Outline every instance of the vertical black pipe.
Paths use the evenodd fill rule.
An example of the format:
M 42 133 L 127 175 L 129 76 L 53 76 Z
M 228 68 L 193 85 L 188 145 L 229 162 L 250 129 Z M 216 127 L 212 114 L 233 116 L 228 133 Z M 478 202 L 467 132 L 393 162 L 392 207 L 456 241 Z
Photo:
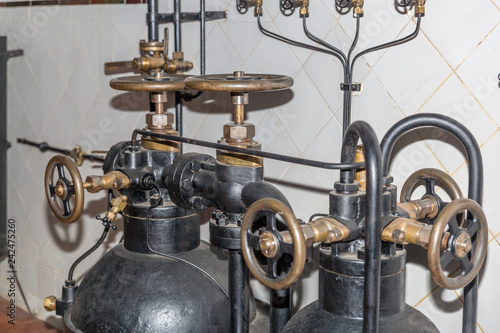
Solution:
M 242 255 L 238 250 L 229 250 L 229 287 L 230 309 L 230 329 L 232 333 L 245 333 L 249 332 L 249 299 L 250 295 L 249 282 L 249 272 Z
M 7 37 L 2 36 L 0 39 L 0 260 L 7 252 L 7 240 L 6 236 L 7 226 L 7 149 L 8 148 L 7 137 L 7 73 L 6 75 L 8 57 L 7 52 Z
M 348 163 L 354 162 L 357 144 L 360 138 L 364 146 L 366 164 L 367 180 L 365 221 L 364 225 L 365 245 L 364 284 L 364 296 L 363 329 L 363 333 L 377 333 L 379 329 L 380 295 L 381 253 L 381 216 L 382 212 L 381 208 L 382 202 L 382 168 L 380 147 L 378 145 L 378 140 L 373 129 L 368 123 L 361 121 L 356 121 L 349 126 L 345 134 L 342 147 L 342 152 L 341 163 Z M 347 179 L 351 177 L 352 171 L 341 171 L 341 179 Z
M 288 288 L 283 290 L 270 290 L 270 333 L 280 333 L 286 324 L 292 316 L 292 288 Z
M 158 41 L 158 0 L 149 0 L 148 3 L 148 11 L 147 15 L 148 29 L 148 39 L 150 42 L 153 41 Z
M 420 114 L 406 117 L 391 127 L 382 140 L 381 145 L 383 169 L 384 178 L 389 175 L 390 156 L 393 148 L 398 139 L 407 132 L 422 127 L 436 127 L 447 131 L 455 136 L 463 145 L 466 151 L 468 163 L 469 171 L 468 197 L 482 206 L 483 184 L 483 166 L 481 152 L 478 144 L 471 132 L 463 125 L 459 122 L 447 116 L 436 114 Z M 464 298 L 463 321 L 462 331 L 465 333 L 472 333 L 476 332 L 476 328 L 478 288 L 478 278 L 476 277 L 471 283 L 464 288 Z
M 205 13 L 205 0 L 200 0 L 200 69 L 201 75 L 205 75 L 205 66 L 206 62 L 205 58 L 206 54 L 206 29 L 205 18 L 206 20 Z
M 181 4 L 180 0 L 174 0 L 174 45 L 175 52 L 182 52 L 181 27 Z M 182 93 L 177 91 L 175 94 L 175 109 L 176 129 L 180 135 L 178 136 L 183 136 L 183 116 Z M 182 154 L 183 150 L 183 146 L 181 142 L 180 147 L 180 153 Z

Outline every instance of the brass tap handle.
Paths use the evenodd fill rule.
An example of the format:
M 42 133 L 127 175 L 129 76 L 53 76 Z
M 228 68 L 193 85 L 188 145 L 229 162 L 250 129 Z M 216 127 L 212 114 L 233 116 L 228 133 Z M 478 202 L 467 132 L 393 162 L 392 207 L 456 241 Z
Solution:
M 63 223 L 74 223 L 81 215 L 83 210 L 84 200 L 84 196 L 82 180 L 80 173 L 76 165 L 69 157 L 61 155 L 55 155 L 49 162 L 46 168 L 45 175 L 45 191 L 49 206 L 54 215 Z M 74 195 L 74 207 L 71 208 L 71 200 Z M 54 179 L 54 173 L 57 168 L 57 179 Z M 65 169 L 69 171 L 70 178 L 67 177 Z
M 476 202 L 470 199 L 462 198 L 454 201 L 447 205 L 440 213 L 436 219 L 430 235 L 429 247 L 427 255 L 429 267 L 434 281 L 440 286 L 447 289 L 458 289 L 464 287 L 470 283 L 478 273 L 484 262 L 487 248 L 488 236 L 488 228 L 486 218 L 482 209 Z M 462 272 L 455 277 L 449 277 L 444 273 L 444 269 L 453 261 L 458 261 Z M 462 212 L 465 216 L 465 210 L 471 218 L 467 219 L 465 225 L 460 226 L 457 221 L 456 216 Z M 445 251 L 441 251 L 441 245 L 444 231 L 447 225 L 450 235 L 447 242 Z
M 80 146 L 78 145 L 76 145 L 74 149 L 70 152 L 70 156 L 72 157 L 75 162 L 77 166 L 81 166 L 83 163 L 83 159 L 84 161 L 83 155 L 86 153 L 82 151 Z
M 165 63 L 168 59 L 169 35 L 169 30 L 167 26 L 164 30 L 163 50 L 163 56 L 165 60 Z
M 132 72 L 135 70 L 133 65 L 133 61 L 120 61 L 118 62 L 108 62 L 104 64 L 104 66 L 105 74 L 108 75 L 124 73 Z
M 303 233 L 297 220 L 290 208 L 278 200 L 269 198 L 259 200 L 252 204 L 248 209 L 243 218 L 241 225 L 241 245 L 243 256 L 248 267 L 253 276 L 260 282 L 271 289 L 279 290 L 287 288 L 294 284 L 300 276 L 304 268 L 306 256 L 306 246 Z M 290 231 L 293 244 L 284 242 L 281 238 L 277 229 L 275 214 L 279 214 L 285 221 Z M 283 276 L 279 276 L 277 269 L 277 263 L 285 252 L 293 256 L 293 262 L 291 267 L 287 274 Z M 253 223 L 257 215 L 265 212 L 266 226 L 264 231 L 258 235 L 252 232 Z M 267 274 L 259 264 L 253 249 L 259 250 L 267 259 Z

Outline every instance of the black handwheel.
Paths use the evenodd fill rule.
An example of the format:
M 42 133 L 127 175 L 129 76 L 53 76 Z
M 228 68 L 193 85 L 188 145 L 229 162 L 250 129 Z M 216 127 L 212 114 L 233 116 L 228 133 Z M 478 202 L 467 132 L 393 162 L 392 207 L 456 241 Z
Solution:
M 241 246 L 244 258 L 251 273 L 259 282 L 272 289 L 279 290 L 288 288 L 296 282 L 302 273 L 305 264 L 306 254 L 306 248 L 304 236 L 298 222 L 290 208 L 281 202 L 275 199 L 261 199 L 252 204 L 248 209 L 244 216 L 241 226 Z M 284 242 L 277 228 L 276 221 L 276 214 L 281 215 L 285 221 L 291 234 L 293 243 Z M 278 276 L 278 261 L 285 254 L 289 254 L 293 256 L 293 262 L 291 267 L 287 274 L 283 276 Z M 259 235 L 252 233 L 252 228 L 254 221 L 258 215 L 263 213 L 265 214 L 266 226 L 264 231 Z M 260 251 L 267 258 L 267 272 L 265 272 L 258 262 L 253 249 Z

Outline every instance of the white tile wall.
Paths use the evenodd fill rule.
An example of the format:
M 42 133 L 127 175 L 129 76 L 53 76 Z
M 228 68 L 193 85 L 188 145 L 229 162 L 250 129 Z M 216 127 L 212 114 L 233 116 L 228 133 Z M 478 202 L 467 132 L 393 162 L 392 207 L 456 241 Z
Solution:
M 0 9 L 0 33 L 8 35 L 10 48 L 23 48 L 26 56 L 9 60 L 8 111 L 9 140 L 14 144 L 9 151 L 9 215 L 18 221 L 18 248 L 19 278 L 31 309 L 41 318 L 49 318 L 42 306 L 43 297 L 57 293 L 71 262 L 100 237 L 101 226 L 92 217 L 104 210 L 103 195 L 88 195 L 83 218 L 76 225 L 62 225 L 52 215 L 45 202 L 43 190 L 43 172 L 50 155 L 14 143 L 19 136 L 67 147 L 79 143 L 87 149 L 105 149 L 114 143 L 128 138 L 132 129 L 143 125 L 143 112 L 147 107 L 143 96 L 114 92 L 108 85 L 110 78 L 103 74 L 103 63 L 107 61 L 128 60 L 138 53 L 138 40 L 147 36 L 144 21 L 145 5 L 123 6 L 104 6 L 94 6 Z M 478 326 L 482 332 L 495 333 L 500 322 L 496 315 L 499 299 L 497 254 L 500 250 L 500 224 L 497 220 L 498 190 L 496 167 L 500 161 L 498 125 L 500 121 L 498 74 L 500 70 L 498 59 L 500 40 L 500 2 L 496 0 L 443 0 L 429 2 L 419 36 L 408 44 L 365 56 L 357 63 L 353 81 L 363 82 L 363 91 L 353 99 L 353 119 L 368 120 L 380 138 L 393 123 L 407 115 L 425 112 L 446 114 L 462 122 L 474 133 L 482 148 L 485 172 L 484 205 L 490 228 L 489 254 L 480 282 Z M 259 31 L 251 10 L 245 15 L 237 13 L 232 0 L 207 1 L 208 10 L 227 10 L 229 19 L 207 23 L 207 73 L 227 73 L 241 69 L 250 72 L 278 73 L 293 76 L 296 84 L 289 92 L 250 95 L 247 119 L 257 125 L 257 136 L 265 149 L 279 153 L 327 161 L 339 160 L 340 154 L 342 113 L 339 86 L 343 74 L 337 60 L 325 55 L 288 46 L 264 36 Z M 407 276 L 407 302 L 429 316 L 443 332 L 458 332 L 461 321 L 460 292 L 443 291 L 432 282 L 425 261 L 425 251 L 411 248 Z M 406 136 L 398 148 L 391 170 L 399 187 L 414 170 L 425 167 L 439 168 L 453 175 L 466 193 L 467 169 L 464 156 L 453 141 L 419 140 L 426 132 Z M 338 173 L 265 161 L 266 174 L 288 197 L 299 217 L 305 219 L 313 213 L 328 211 L 327 193 L 336 179 Z M 360 49 L 402 37 L 416 28 L 412 13 L 397 13 L 390 0 L 365 3 L 366 15 L 361 21 Z M 185 135 L 215 141 L 222 135 L 221 126 L 233 118 L 226 94 L 207 94 L 187 106 L 184 119 Z M 354 21 L 351 14 L 339 15 L 330 0 L 313 0 L 311 4 L 310 30 L 346 51 L 353 37 Z M 264 4 L 263 25 L 275 32 L 305 41 L 297 13 L 285 18 L 279 11 L 277 1 L 266 0 Z M 187 58 L 196 62 L 193 74 L 199 73 L 198 24 L 186 22 L 183 26 L 183 45 Z M 301 284 L 301 307 L 316 297 L 316 273 L 312 272 Z M 79 278 L 120 238 L 117 232 L 100 251 L 84 262 L 76 271 Z M 80 169 L 83 175 L 101 172 L 88 162 Z M 184 11 L 197 11 L 197 1 L 183 2 Z M 160 9 L 166 12 L 173 8 L 166 0 Z M 0 279 L 6 272 L 5 261 L 0 264 Z M 4 295 L 5 283 L 1 278 L 0 290 Z M 194 151 L 211 151 L 190 147 Z

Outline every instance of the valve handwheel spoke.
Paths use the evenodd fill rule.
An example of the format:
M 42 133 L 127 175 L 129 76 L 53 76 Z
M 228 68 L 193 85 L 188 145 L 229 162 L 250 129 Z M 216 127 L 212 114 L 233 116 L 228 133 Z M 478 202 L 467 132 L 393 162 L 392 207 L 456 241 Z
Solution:
M 249 269 L 253 276 L 260 282 L 270 288 L 278 290 L 287 288 L 294 284 L 298 279 L 304 268 L 306 256 L 306 249 L 304 236 L 298 222 L 290 208 L 281 202 L 275 199 L 261 199 L 252 204 L 248 209 L 243 218 L 241 226 L 241 246 L 243 255 Z M 276 226 L 276 214 L 280 215 L 286 223 L 292 237 L 293 244 L 289 244 L 283 241 Z M 290 270 L 285 274 L 281 274 L 278 270 L 278 260 L 286 253 L 293 255 L 293 261 Z M 252 228 L 254 221 L 260 216 L 264 216 L 266 225 L 265 227 L 259 229 L 260 235 L 252 234 Z M 259 250 L 266 257 L 267 267 L 267 274 L 263 269 L 255 256 L 254 249 Z
M 485 215 L 480 206 L 474 201 L 470 199 L 462 198 L 453 201 L 442 210 L 436 219 L 430 236 L 428 248 L 428 261 L 432 276 L 435 282 L 440 286 L 447 289 L 458 289 L 464 287 L 470 283 L 478 273 L 484 262 L 487 246 L 488 229 Z M 445 276 L 444 269 L 454 261 L 458 261 L 460 265 L 461 275 L 454 277 Z M 466 227 L 459 227 L 455 217 L 460 213 L 469 214 L 472 218 L 466 220 Z M 447 225 L 449 234 L 445 244 L 446 250 L 442 250 L 446 227 Z
M 80 173 L 76 165 L 69 157 L 61 155 L 56 155 L 48 163 L 45 174 L 45 186 L 46 196 L 50 207 L 55 216 L 61 221 L 65 223 L 70 223 L 74 222 L 82 215 L 84 199 L 83 190 L 83 184 Z M 57 168 L 57 180 L 54 181 L 54 174 Z M 66 176 L 65 168 L 69 172 L 70 180 Z M 74 195 L 74 207 L 71 209 L 71 203 Z
M 436 187 L 441 187 L 448 195 L 452 201 L 464 197 L 457 183 L 447 174 L 441 170 L 430 168 L 426 168 L 417 171 L 411 175 L 410 175 L 402 187 L 400 197 L 400 202 L 404 203 L 412 201 L 411 197 L 414 192 L 420 185 L 423 180 L 425 188 L 425 193 L 420 199 L 432 199 L 438 207 L 438 211 L 434 214 L 428 217 L 431 221 L 436 218 L 441 210 L 450 203 L 445 201 L 436 193 Z M 465 221 L 465 216 L 461 215 L 458 225 L 462 226 Z

